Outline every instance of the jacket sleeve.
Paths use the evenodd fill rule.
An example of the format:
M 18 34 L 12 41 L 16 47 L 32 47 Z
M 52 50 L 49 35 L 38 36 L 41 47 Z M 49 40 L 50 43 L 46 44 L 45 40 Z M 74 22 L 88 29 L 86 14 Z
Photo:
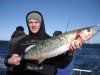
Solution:
M 8 60 L 11 56 L 12 55 L 7 55 L 9 56 L 5 57 L 4 63 L 7 67 L 11 67 L 13 65 L 8 64 Z
M 15 54 L 19 54 L 20 51 L 16 49 L 20 49 L 16 46 L 14 50 L 11 50 L 5 58 L 4 63 L 7 67 L 11 67 L 13 65 L 9 64 L 8 63 L 8 59 L 11 58 L 12 55 Z

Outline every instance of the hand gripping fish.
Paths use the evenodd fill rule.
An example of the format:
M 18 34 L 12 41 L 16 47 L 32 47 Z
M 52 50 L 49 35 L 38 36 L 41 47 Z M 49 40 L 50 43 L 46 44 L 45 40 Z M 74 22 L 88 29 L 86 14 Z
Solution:
M 88 27 L 84 28 L 71 31 L 58 35 L 49 39 L 43 41 L 37 44 L 36 46 L 32 45 L 26 48 L 25 53 L 23 56 L 24 59 L 33 60 L 38 60 L 39 62 L 40 63 L 46 59 L 49 58 L 57 56 L 66 52 L 69 50 L 70 43 L 75 40 L 77 41 L 79 37 L 80 38 L 81 37 L 82 38 L 84 42 L 88 40 L 95 34 L 99 31 L 100 31 L 100 30 L 96 30 L 95 27 L 97 26 L 90 26 L 92 27 Z

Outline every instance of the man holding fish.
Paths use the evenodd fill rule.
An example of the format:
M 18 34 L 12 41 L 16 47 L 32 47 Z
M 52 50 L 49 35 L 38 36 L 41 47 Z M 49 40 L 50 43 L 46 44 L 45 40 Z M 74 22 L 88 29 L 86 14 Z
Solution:
M 73 53 L 76 48 L 80 48 L 82 45 L 82 43 L 90 38 L 94 33 L 92 33 L 89 37 L 86 33 L 89 31 L 91 31 L 91 29 L 88 29 L 88 31 L 84 29 L 83 30 L 83 31 L 80 30 L 74 31 L 67 33 L 56 36 L 51 38 L 45 31 L 45 27 L 43 17 L 41 13 L 37 11 L 31 11 L 33 12 L 29 12 L 26 17 L 27 26 L 29 31 L 29 33 L 26 37 L 22 39 L 18 42 L 16 47 L 15 48 L 5 59 L 5 64 L 8 68 L 7 75 L 13 74 L 14 75 L 56 75 L 57 71 L 57 68 L 64 68 L 71 62 L 73 57 Z M 85 36 L 88 36 L 88 37 L 86 40 Z

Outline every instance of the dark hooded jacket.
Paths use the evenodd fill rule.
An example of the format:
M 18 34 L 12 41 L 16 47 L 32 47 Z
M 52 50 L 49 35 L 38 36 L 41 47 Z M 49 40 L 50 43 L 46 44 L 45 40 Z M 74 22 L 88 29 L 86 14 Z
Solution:
M 25 49 L 29 46 L 31 45 L 35 45 L 40 41 L 41 41 L 51 38 L 45 31 L 44 21 L 42 16 L 40 12 L 35 11 L 31 11 L 33 12 L 30 12 L 27 16 L 31 13 L 37 13 L 41 15 L 42 19 L 41 27 L 38 33 L 35 34 L 30 31 L 29 27 L 28 26 L 29 31 L 29 35 L 28 35 L 24 38 L 19 41 L 14 51 L 12 51 L 12 53 L 8 55 L 5 59 L 5 64 L 8 68 L 9 67 L 13 68 L 12 73 L 15 75 L 56 75 L 57 71 L 57 67 L 60 68 L 64 68 L 71 62 L 72 58 L 72 56 L 68 56 L 68 54 L 66 53 L 53 58 L 50 58 L 45 60 L 40 64 L 38 66 L 38 61 L 32 60 L 28 60 L 22 59 L 20 65 L 18 66 L 13 66 L 8 64 L 7 62 L 8 58 L 10 58 L 12 54 L 15 54 L 13 53 L 21 55 L 24 54 Z M 27 19 L 27 17 L 25 18 Z M 25 21 L 27 22 L 27 20 Z

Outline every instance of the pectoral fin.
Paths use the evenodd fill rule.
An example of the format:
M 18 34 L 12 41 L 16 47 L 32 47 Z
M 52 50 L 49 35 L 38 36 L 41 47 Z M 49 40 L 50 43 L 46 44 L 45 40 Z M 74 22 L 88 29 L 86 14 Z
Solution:
M 39 60 L 38 64 L 42 63 L 45 59 L 39 59 Z

